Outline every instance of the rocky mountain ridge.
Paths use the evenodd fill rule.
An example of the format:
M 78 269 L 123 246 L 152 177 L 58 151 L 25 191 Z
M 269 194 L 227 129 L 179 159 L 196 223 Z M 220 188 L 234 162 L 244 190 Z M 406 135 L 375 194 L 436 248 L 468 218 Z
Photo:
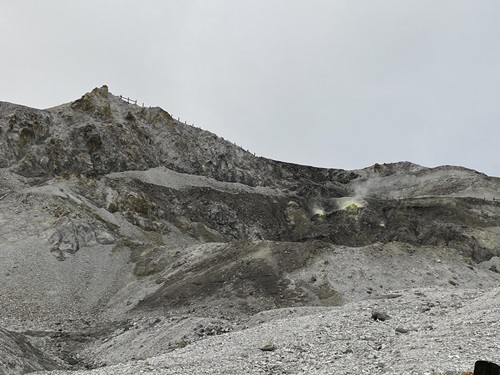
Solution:
M 446 166 L 430 169 L 406 162 L 376 165 L 355 171 L 299 166 L 258 157 L 209 132 L 181 123 L 159 108 L 142 108 L 113 96 L 105 85 L 70 103 L 42 111 L 2 102 L 0 108 L 0 251 L 3 261 L 0 267 L 0 354 L 0 374 L 17 374 L 37 370 L 91 368 L 161 355 L 234 331 L 244 333 L 259 317 L 292 308 L 297 319 L 309 309 L 323 309 L 321 314 L 383 298 L 431 287 L 439 293 L 488 290 L 497 286 L 500 248 L 500 179 L 460 167 Z M 391 373 L 386 366 L 379 371 Z

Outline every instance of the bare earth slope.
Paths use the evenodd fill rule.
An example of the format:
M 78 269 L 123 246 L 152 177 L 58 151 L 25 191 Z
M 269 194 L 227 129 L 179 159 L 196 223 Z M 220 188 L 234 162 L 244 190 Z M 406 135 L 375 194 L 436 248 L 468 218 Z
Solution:
M 88 371 L 105 374 L 152 372 L 170 374 L 213 373 L 297 374 L 302 373 L 430 373 L 434 370 L 453 374 L 470 369 L 477 358 L 498 361 L 497 335 L 500 238 L 500 179 L 459 167 L 426 168 L 410 163 L 379 164 L 357 171 L 315 168 L 262 159 L 211 133 L 176 121 L 161 108 L 142 108 L 115 97 L 103 86 L 70 103 L 44 111 L 0 102 L 0 349 L 0 374 L 19 374 L 37 370 Z M 392 318 L 375 322 L 372 310 L 384 310 Z

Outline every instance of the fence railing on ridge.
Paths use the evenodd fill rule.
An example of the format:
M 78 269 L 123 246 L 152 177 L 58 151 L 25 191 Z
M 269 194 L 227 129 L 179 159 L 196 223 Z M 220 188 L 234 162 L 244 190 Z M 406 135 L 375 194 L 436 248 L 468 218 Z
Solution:
M 121 95 L 120 94 L 119 98 L 125 101 L 130 104 L 134 104 L 137 105 L 137 100 L 130 99 L 129 97 L 125 97 Z
M 130 99 L 129 97 L 125 97 L 121 95 L 119 95 L 119 98 L 125 101 L 130 104 L 133 104 L 137 105 L 137 100 Z M 186 120 L 182 121 L 180 117 L 177 117 L 177 121 L 183 123 L 183 124 L 192 126 L 203 130 L 201 127 L 197 127 L 194 123 L 192 125 L 188 124 L 188 123 Z M 232 142 L 235 146 L 240 147 L 236 143 Z M 172 119 L 176 120 L 175 119 L 174 116 L 171 115 Z M 144 107 L 144 103 L 143 102 L 142 107 Z M 247 150 L 245 151 L 249 152 L 251 151 Z M 1 199 L 4 197 L 2 196 L 0 199 Z M 255 156 L 255 153 L 252 154 Z

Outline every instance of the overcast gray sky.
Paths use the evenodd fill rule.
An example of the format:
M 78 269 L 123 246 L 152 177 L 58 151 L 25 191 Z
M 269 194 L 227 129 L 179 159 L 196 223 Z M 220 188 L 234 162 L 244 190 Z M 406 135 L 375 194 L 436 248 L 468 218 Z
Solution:
M 147 106 L 160 106 L 173 115 L 217 134 L 261 156 L 295 163 L 334 168 L 355 169 L 386 162 L 409 161 L 430 167 L 446 164 L 465 166 L 495 176 L 500 176 L 500 102 L 500 1 L 468 0 L 156 0 L 1 0 L 0 7 L 1 59 L 0 99 L 42 109 L 75 100 L 95 87 L 107 84 L 112 94 L 128 96 Z

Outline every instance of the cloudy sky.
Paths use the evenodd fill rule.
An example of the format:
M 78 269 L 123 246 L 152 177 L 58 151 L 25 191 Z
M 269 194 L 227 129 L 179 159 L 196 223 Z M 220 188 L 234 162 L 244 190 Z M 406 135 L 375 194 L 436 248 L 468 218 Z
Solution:
M 1 59 L 0 100 L 44 109 L 74 100 L 95 87 L 107 84 L 112 94 L 128 96 L 147 106 L 160 106 L 173 115 L 217 134 L 261 156 L 302 164 L 345 169 L 355 169 L 386 162 L 409 161 L 429 167 L 447 164 L 464 166 L 495 176 L 500 175 L 500 1 L 496 0 L 212 0 L 1 0 L 0 7 Z

